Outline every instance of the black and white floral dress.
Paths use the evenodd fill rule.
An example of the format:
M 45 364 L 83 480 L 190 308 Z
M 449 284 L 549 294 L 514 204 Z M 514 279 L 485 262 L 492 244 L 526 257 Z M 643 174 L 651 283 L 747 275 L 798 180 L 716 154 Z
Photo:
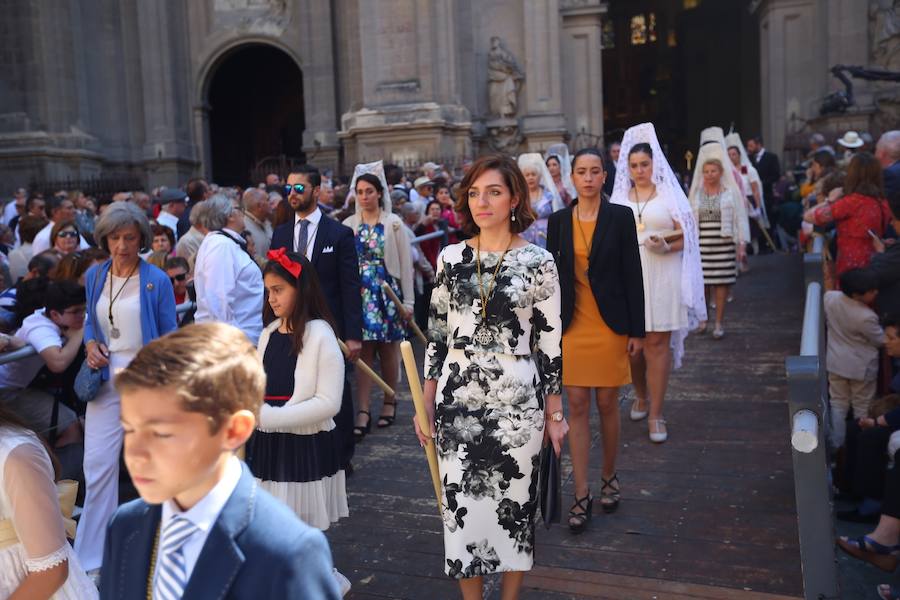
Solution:
M 544 431 L 544 400 L 547 395 L 561 393 L 561 338 L 560 289 L 556 266 L 550 253 L 533 244 L 510 250 L 505 256 L 492 294 L 487 303 L 487 323 L 483 323 L 474 249 L 463 242 L 445 247 L 438 260 L 436 282 L 432 297 L 424 377 L 437 380 L 435 415 L 439 464 L 443 487 L 446 571 L 450 577 L 464 578 L 505 571 L 524 571 L 532 569 L 539 457 Z M 481 253 L 484 293 L 502 253 Z

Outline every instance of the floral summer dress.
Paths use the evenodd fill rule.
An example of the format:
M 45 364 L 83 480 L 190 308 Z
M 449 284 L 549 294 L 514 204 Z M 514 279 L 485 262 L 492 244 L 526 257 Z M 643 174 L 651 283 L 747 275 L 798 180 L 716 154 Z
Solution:
M 404 322 L 400 316 L 396 306 L 382 290 L 381 284 L 386 281 L 400 300 L 403 300 L 401 289 L 393 278 L 388 274 L 384 259 L 384 224 L 378 223 L 373 227 L 361 222 L 356 237 L 356 248 L 359 259 L 363 320 L 363 341 L 395 342 L 405 340 L 406 334 Z
M 505 256 L 487 306 L 487 323 L 483 322 L 474 249 L 463 242 L 446 247 L 438 259 L 437 278 L 432 297 L 424 377 L 438 381 L 435 405 L 436 441 L 443 491 L 446 574 L 457 579 L 504 571 L 526 571 L 532 568 L 539 459 L 544 430 L 544 400 L 547 395 L 561 393 L 561 342 L 560 287 L 553 255 L 533 244 L 510 250 Z M 482 273 L 493 273 L 502 253 L 482 253 Z M 483 278 L 486 289 L 491 278 Z

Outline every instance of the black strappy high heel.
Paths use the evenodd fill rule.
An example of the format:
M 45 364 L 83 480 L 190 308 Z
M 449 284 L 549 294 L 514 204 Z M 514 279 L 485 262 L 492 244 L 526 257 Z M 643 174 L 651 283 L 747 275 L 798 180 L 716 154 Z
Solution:
M 379 415 L 377 426 L 379 428 L 383 428 L 390 427 L 395 420 L 396 416 L 396 407 L 397 405 L 395 397 L 389 403 L 386 399 L 383 403 L 383 408 L 387 406 L 393 406 L 394 414 L 387 416 L 383 415 Z
M 568 524 L 571 532 L 575 534 L 583 533 L 587 528 L 592 516 L 592 512 L 593 498 L 589 491 L 587 495 L 581 498 L 576 497 L 575 502 L 572 508 L 569 512 Z M 575 512 L 576 509 L 580 509 L 584 512 Z
M 365 414 L 368 418 L 365 426 L 354 426 L 353 431 L 356 443 L 362 441 L 365 436 L 370 432 L 371 424 L 371 416 L 369 411 L 364 410 L 360 410 L 357 412 L 357 416 L 360 414 Z
M 602 485 L 600 495 L 600 501 L 602 509 L 606 513 L 612 513 L 618 508 L 620 501 L 620 486 L 617 474 L 615 474 L 608 480 L 601 477 L 601 481 Z

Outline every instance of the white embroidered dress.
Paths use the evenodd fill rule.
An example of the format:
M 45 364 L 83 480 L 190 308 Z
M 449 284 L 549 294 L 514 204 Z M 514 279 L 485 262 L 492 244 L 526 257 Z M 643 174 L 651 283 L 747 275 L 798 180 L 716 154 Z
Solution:
M 9 519 L 20 541 L 0 549 L 0 599 L 8 599 L 30 572 L 49 570 L 68 559 L 68 578 L 62 587 L 52 596 L 52 600 L 90 600 L 98 598 L 98 590 L 87 577 L 66 538 L 50 460 L 42 444 L 33 433 L 16 428 L 0 427 L 0 521 Z

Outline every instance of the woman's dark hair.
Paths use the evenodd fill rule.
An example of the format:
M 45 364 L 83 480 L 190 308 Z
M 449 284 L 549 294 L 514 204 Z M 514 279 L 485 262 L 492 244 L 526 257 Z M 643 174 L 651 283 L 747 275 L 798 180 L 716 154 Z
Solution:
M 825 150 L 821 150 L 814 153 L 812 160 L 827 171 L 833 170 L 836 166 L 836 161 L 833 154 Z
M 75 282 L 96 262 L 106 261 L 110 255 L 106 252 L 97 248 L 90 248 L 71 253 L 63 257 L 55 267 L 50 272 L 49 276 L 51 280 L 56 281 L 68 280 Z
M 653 160 L 653 155 L 652 148 L 649 143 L 644 142 L 642 143 L 634 144 L 630 149 L 628 155 L 629 157 L 634 154 L 639 153 L 644 153 L 648 155 Z
M 831 191 L 837 188 L 843 188 L 845 179 L 845 174 L 840 171 L 833 171 L 824 177 L 821 181 L 821 193 L 823 197 L 817 201 L 824 202 L 827 198 Z
M 605 172 L 606 167 L 603 154 L 599 148 L 593 147 L 586 147 L 576 152 L 572 160 L 572 167 L 574 171 L 576 163 L 579 158 L 583 156 L 594 156 L 600 159 L 601 165 Z
M 871 154 L 867 152 L 860 152 L 853 156 L 847 169 L 844 187 L 845 195 L 856 193 L 862 195 L 880 199 L 885 197 L 883 178 L 883 170 L 878 160 Z
M 65 229 L 70 227 L 75 230 L 76 234 L 78 233 L 76 222 L 73 220 L 64 220 L 56 223 L 51 229 L 50 242 L 51 248 L 54 248 L 59 234 Z
M 37 271 L 38 276 L 43 277 L 47 277 L 52 270 L 56 267 L 60 260 L 59 254 L 52 250 L 47 250 L 32 257 L 27 265 L 28 271 Z
M 315 319 L 321 319 L 327 322 L 335 332 L 337 331 L 334 321 L 322 292 L 318 277 L 315 270 L 305 256 L 292 252 L 288 252 L 284 255 L 293 262 L 300 264 L 302 269 L 299 277 L 296 278 L 275 260 L 269 260 L 266 264 L 263 271 L 263 277 L 269 274 L 275 275 L 294 285 L 296 291 L 294 307 L 287 321 L 287 327 L 293 338 L 293 350 L 296 356 L 302 351 L 305 329 L 308 322 Z M 263 307 L 263 321 L 266 326 L 277 318 L 268 301 L 268 292 L 265 292 Z
M 443 210 L 443 209 L 439 201 L 436 200 L 432 200 L 427 203 L 425 210 L 425 214 L 427 215 L 431 205 L 435 204 L 438 205 L 439 209 Z
M 559 157 L 555 154 L 551 154 L 546 158 L 545 163 L 548 167 L 551 160 L 555 160 L 561 167 L 561 162 Z
M 384 209 L 384 188 L 380 180 L 376 175 L 369 173 L 363 173 L 357 177 L 356 183 L 357 187 L 360 181 L 364 181 L 372 185 L 375 189 L 379 196 L 379 206 Z M 354 188 L 353 193 L 357 192 Z
M 173 231 L 168 227 L 163 225 L 155 224 L 151 226 L 151 234 L 153 238 L 159 236 L 164 235 L 169 239 L 170 247 L 173 251 L 175 249 L 176 245 L 175 237 Z M 151 242 L 152 245 L 152 239 Z
M 535 221 L 536 216 L 531 207 L 528 194 L 525 178 L 515 161 L 507 156 L 495 154 L 480 157 L 475 160 L 461 182 L 455 208 L 460 220 L 460 227 L 467 236 L 473 236 L 479 234 L 479 229 L 473 218 L 469 205 L 469 190 L 477 179 L 483 174 L 488 171 L 494 170 L 499 172 L 505 184 L 510 191 L 513 200 L 516 204 L 513 210 L 516 220 L 510 222 L 510 230 L 514 235 L 524 231 Z
M 856 295 L 862 295 L 870 291 L 878 288 L 878 278 L 875 273 L 867 269 L 861 268 L 855 268 L 845 272 L 839 277 L 840 283 L 841 291 L 850 298 Z
M 23 243 L 32 243 L 37 234 L 50 222 L 43 217 L 39 217 L 27 215 L 18 220 L 18 229 L 20 237 Z

